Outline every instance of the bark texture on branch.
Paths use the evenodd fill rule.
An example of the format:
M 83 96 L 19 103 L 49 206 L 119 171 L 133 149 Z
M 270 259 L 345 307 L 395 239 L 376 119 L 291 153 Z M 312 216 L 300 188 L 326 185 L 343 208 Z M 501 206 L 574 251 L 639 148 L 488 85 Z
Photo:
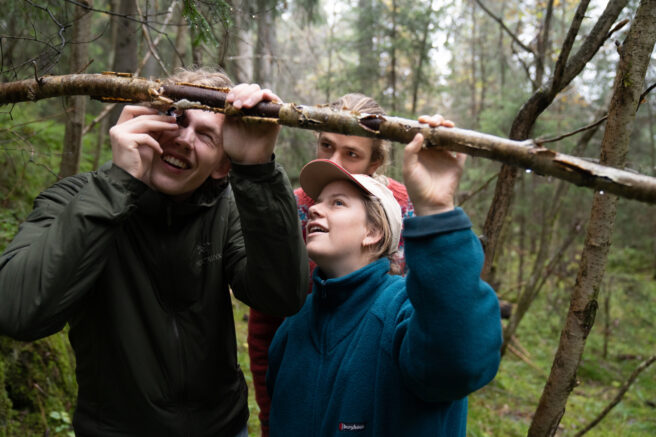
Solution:
M 292 103 L 280 104 L 264 102 L 247 111 L 239 111 L 232 107 L 225 107 L 226 89 L 218 89 L 181 84 L 169 84 L 135 77 L 112 74 L 77 74 L 79 75 L 47 76 L 41 78 L 0 84 L 0 104 L 23 102 L 67 95 L 87 95 L 107 101 L 138 102 L 147 102 L 163 110 L 173 106 L 179 109 L 205 109 L 243 117 L 247 121 L 255 123 L 274 122 L 291 127 L 385 139 L 407 144 L 418 132 L 423 134 L 429 147 L 439 147 L 497 161 L 516 167 L 520 167 L 545 176 L 550 176 L 602 192 L 656 204 L 656 178 L 592 162 L 544 148 L 535 140 L 516 141 L 459 128 L 430 128 L 416 121 L 396 117 L 362 114 L 344 111 L 336 111 L 325 107 L 300 105 Z

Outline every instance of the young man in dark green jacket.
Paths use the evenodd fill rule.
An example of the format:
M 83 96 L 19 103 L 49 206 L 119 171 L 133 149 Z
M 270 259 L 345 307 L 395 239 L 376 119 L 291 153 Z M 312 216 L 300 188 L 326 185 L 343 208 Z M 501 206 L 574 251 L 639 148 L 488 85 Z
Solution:
M 114 160 L 97 171 L 62 179 L 37 197 L 31 214 L 0 258 L 0 334 L 27 341 L 51 335 L 70 324 L 69 337 L 77 359 L 78 401 L 73 423 L 77 436 L 242 436 L 248 419 L 247 388 L 236 358 L 236 341 L 229 286 L 236 297 L 256 309 L 285 317 L 298 311 L 304 302 L 308 279 L 306 255 L 291 187 L 281 168 L 273 162 L 272 154 L 279 127 L 245 127 L 240 121 L 207 111 L 189 110 L 175 117 L 163 115 L 148 107 L 127 106 L 110 132 Z M 237 107 L 251 107 L 261 100 L 277 100 L 275 95 L 254 85 L 240 85 L 232 89 L 227 100 Z M 231 85 L 225 75 L 203 71 L 183 73 L 171 81 L 192 82 L 218 87 Z

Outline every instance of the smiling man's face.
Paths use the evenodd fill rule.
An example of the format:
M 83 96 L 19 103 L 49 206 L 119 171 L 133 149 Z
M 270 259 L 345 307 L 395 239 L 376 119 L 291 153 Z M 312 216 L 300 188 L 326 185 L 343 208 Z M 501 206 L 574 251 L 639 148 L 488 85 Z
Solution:
M 178 119 L 179 129 L 165 132 L 158 139 L 163 151 L 162 156 L 154 158 L 150 173 L 150 186 L 161 192 L 171 196 L 177 200 L 185 200 L 210 177 L 219 179 L 227 175 L 229 168 L 229 160 L 223 151 L 222 142 L 222 128 L 225 117 L 221 114 L 200 110 L 187 110 Z

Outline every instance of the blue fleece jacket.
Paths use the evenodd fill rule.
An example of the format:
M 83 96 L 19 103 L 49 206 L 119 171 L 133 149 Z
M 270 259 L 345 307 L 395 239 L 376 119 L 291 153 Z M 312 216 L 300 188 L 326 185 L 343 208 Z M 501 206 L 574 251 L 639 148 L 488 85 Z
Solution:
M 496 374 L 500 360 L 501 324 L 497 299 L 491 287 L 479 278 L 484 256 L 478 239 L 471 230 L 471 221 L 460 208 L 446 213 L 406 219 L 404 225 L 408 274 L 405 278 L 388 274 L 388 259 L 380 259 L 346 276 L 334 279 L 324 279 L 320 269 L 315 270 L 313 293 L 299 313 L 286 319 L 277 332 L 269 351 L 268 389 L 272 396 L 270 436 L 277 436 L 465 436 L 467 414 L 467 395 L 489 383 Z

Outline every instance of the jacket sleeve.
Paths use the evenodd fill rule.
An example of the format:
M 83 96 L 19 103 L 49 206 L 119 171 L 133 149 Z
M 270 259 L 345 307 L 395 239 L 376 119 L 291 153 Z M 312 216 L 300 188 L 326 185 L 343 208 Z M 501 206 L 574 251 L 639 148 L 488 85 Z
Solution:
M 296 313 L 303 305 L 309 280 L 307 256 L 297 213 L 296 203 L 288 179 L 280 166 L 272 162 L 258 165 L 240 165 L 233 163 L 230 177 L 239 219 L 232 227 L 238 226 L 231 235 L 242 235 L 244 251 L 240 256 L 234 253 L 228 261 L 230 282 L 235 296 L 257 310 L 276 316 L 287 316 Z
M 426 401 L 451 401 L 460 399 L 490 382 L 496 374 L 500 362 L 501 324 L 498 301 L 492 288 L 480 278 L 484 256 L 479 240 L 471 230 L 471 221 L 460 208 L 446 213 L 409 219 L 404 222 L 404 233 L 406 245 L 406 258 L 409 268 L 406 283 L 409 301 L 402 308 L 398 315 L 394 341 L 395 351 L 404 382 L 409 389 Z
M 108 247 L 111 243 L 113 232 L 130 213 L 139 195 L 147 189 L 146 185 L 131 176 L 116 166 L 109 165 L 96 172 L 73 176 L 60 181 L 39 195 L 35 200 L 33 210 L 0 257 L 0 334 L 27 341 L 51 335 L 62 328 L 80 300 L 88 293 L 103 267 Z

